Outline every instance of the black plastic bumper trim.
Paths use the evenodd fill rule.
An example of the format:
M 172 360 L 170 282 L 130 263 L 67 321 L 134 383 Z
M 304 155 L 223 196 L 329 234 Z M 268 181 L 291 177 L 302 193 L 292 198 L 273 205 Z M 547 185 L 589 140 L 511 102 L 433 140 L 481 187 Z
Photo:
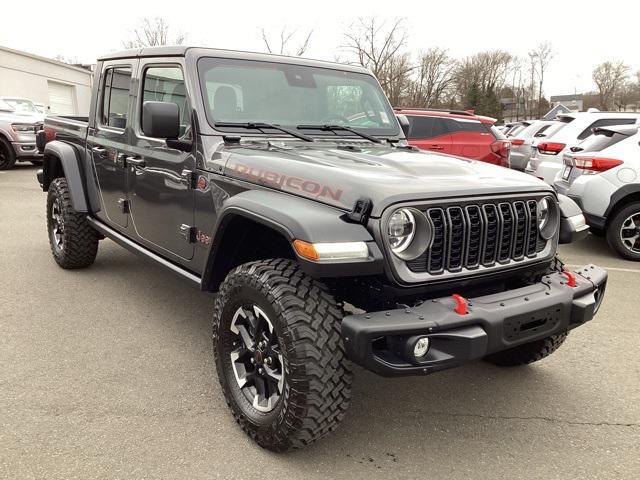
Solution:
M 345 316 L 342 322 L 342 338 L 349 358 L 363 367 L 384 376 L 394 376 L 429 373 L 457 366 L 462 363 L 574 328 L 592 319 L 602 299 L 607 279 L 606 271 L 592 264 L 575 273 L 577 285 L 573 287 L 567 286 L 567 277 L 558 272 L 545 276 L 540 283 L 496 294 L 468 299 L 469 305 L 467 315 L 460 315 L 454 312 L 455 302 L 450 296 L 427 301 L 416 307 Z M 377 349 L 376 342 L 389 338 L 402 338 L 420 335 L 429 337 L 431 346 L 426 356 L 419 360 L 402 358 L 388 349 Z

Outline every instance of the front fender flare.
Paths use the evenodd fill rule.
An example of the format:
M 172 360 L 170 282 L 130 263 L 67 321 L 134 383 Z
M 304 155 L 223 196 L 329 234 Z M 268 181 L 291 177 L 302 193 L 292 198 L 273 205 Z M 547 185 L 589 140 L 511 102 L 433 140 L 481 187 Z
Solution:
M 366 242 L 369 248 L 370 256 L 367 260 L 355 260 L 320 263 L 297 257 L 304 271 L 315 277 L 336 277 L 379 274 L 383 272 L 383 256 L 372 235 L 363 225 L 348 222 L 343 219 L 345 212 L 318 202 L 286 194 L 265 190 L 249 190 L 229 198 L 223 205 L 219 212 L 203 276 L 203 285 L 207 285 L 214 272 L 217 262 L 218 247 L 222 244 L 226 228 L 234 218 L 240 216 L 270 228 L 282 235 L 289 242 L 298 239 L 313 243 L 330 242 L 350 242 L 361 241 Z
M 53 181 L 56 167 L 54 163 L 59 161 L 68 184 L 71 203 L 74 210 L 78 212 L 88 212 L 88 206 L 83 177 L 79 159 L 76 150 L 70 145 L 60 141 L 52 141 L 46 144 L 44 151 L 43 180 L 43 188 L 46 192 L 51 181 Z

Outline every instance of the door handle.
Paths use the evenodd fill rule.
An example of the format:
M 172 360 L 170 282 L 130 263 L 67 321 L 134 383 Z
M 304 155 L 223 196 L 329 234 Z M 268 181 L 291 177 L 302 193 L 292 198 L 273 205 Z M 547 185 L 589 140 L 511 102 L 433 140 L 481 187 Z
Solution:
M 140 168 L 144 168 L 146 165 L 145 160 L 139 157 L 131 156 L 127 156 L 125 159 L 125 163 L 128 167 L 129 165 Z

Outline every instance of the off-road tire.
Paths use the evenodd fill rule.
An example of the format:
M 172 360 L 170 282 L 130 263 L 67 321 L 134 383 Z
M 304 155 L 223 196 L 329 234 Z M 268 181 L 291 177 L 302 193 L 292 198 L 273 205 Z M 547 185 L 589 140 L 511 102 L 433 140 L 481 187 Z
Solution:
M 352 374 L 351 365 L 346 358 L 340 334 L 340 323 L 344 312 L 323 284 L 306 275 L 297 263 L 287 259 L 270 259 L 241 265 L 228 274 L 216 298 L 213 317 L 213 343 L 214 359 L 223 393 L 234 417 L 244 431 L 262 447 L 275 451 L 285 451 L 304 447 L 333 431 L 344 417 L 350 402 Z M 264 413 L 257 410 L 243 397 L 225 348 L 233 315 L 237 305 L 243 304 L 249 299 L 270 315 L 282 351 L 285 380 L 282 394 L 272 412 Z
M 74 269 L 87 267 L 93 264 L 97 254 L 99 237 L 98 232 L 90 226 L 86 219 L 86 215 L 75 211 L 72 207 L 66 178 L 56 178 L 51 183 L 48 190 L 47 203 L 47 228 L 50 245 L 53 256 L 59 266 L 66 269 Z M 59 215 L 63 222 L 63 228 L 64 234 L 61 248 L 57 245 L 52 232 L 54 225 L 53 208 L 57 201 Z
M 0 170 L 8 170 L 13 168 L 15 164 L 16 160 L 16 156 L 12 146 L 6 139 L 0 136 Z
M 488 355 L 484 360 L 497 366 L 508 367 L 523 365 L 532 363 L 540 360 L 552 354 L 563 344 L 567 337 L 567 332 L 547 337 L 543 339 L 524 344 L 507 350 Z
M 640 261 L 640 251 L 636 252 L 632 251 L 626 247 L 620 238 L 620 232 L 623 224 L 627 218 L 634 214 L 640 214 L 640 202 L 634 202 L 625 206 L 616 212 L 615 213 L 608 224 L 606 234 L 607 241 L 610 247 L 623 258 L 635 261 Z

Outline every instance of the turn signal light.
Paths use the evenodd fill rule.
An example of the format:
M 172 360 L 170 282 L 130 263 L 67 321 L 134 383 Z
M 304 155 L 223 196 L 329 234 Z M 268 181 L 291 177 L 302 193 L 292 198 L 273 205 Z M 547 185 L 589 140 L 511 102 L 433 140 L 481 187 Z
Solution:
M 519 146 L 524 144 L 524 139 L 511 139 L 511 144 L 514 146 Z
M 293 246 L 297 254 L 301 257 L 315 262 L 349 260 L 363 260 L 369 258 L 369 251 L 366 242 L 348 242 L 312 243 L 297 239 L 293 241 Z

